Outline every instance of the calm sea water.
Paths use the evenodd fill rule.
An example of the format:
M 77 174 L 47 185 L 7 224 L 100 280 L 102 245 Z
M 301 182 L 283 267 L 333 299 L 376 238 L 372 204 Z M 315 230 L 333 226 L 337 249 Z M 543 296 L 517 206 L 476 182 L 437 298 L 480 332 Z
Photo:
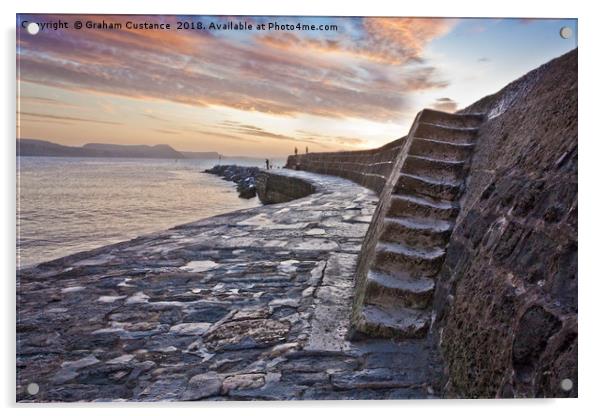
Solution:
M 105 245 L 130 239 L 148 233 L 219 214 L 260 205 L 257 198 L 247 200 L 239 198 L 234 184 L 201 171 L 218 163 L 212 160 L 167 160 L 147 159 L 19 157 L 17 163 L 17 266 L 22 267 Z M 236 160 L 226 160 L 227 164 L 261 166 L 262 161 Z

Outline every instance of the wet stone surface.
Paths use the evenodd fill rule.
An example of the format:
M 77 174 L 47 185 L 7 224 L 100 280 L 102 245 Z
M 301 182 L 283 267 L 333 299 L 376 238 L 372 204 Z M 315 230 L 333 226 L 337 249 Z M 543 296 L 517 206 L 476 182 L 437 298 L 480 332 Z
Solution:
M 346 399 L 394 399 L 435 397 L 438 390 L 439 368 L 430 339 L 397 343 L 386 340 L 346 341 L 354 282 L 353 275 L 362 240 L 378 198 L 373 192 L 344 179 L 293 171 L 277 173 L 308 179 L 316 188 L 316 193 L 302 199 L 217 216 L 132 240 L 64 258 L 17 272 L 17 401 L 122 401 Z M 37 383 L 41 388 L 35 396 L 27 393 L 29 383 Z

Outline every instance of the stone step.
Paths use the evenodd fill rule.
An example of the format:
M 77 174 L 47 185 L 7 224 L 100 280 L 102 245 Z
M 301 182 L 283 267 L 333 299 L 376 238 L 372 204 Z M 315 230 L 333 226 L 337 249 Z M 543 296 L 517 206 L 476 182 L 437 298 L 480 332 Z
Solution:
M 457 203 L 444 200 L 439 200 L 427 197 L 418 196 L 402 193 L 391 195 L 390 205 L 387 212 L 387 216 L 394 217 L 413 217 L 430 218 L 444 220 L 449 220 L 455 218 L 459 211 L 459 207 Z
M 420 138 L 414 137 L 409 150 L 409 155 L 427 157 L 435 159 L 444 160 L 451 162 L 463 162 L 469 159 L 473 150 L 474 144 L 470 143 L 456 143 L 445 141 Z
M 460 192 L 462 188 L 462 181 L 458 180 L 451 181 L 421 176 L 412 175 L 404 173 L 401 173 L 395 186 L 394 191 L 396 193 L 412 193 L 447 200 L 454 200 Z
M 425 109 L 421 112 L 420 121 L 435 124 L 443 125 L 453 127 L 478 127 L 482 122 L 485 116 L 484 114 L 473 113 L 469 114 L 453 114 L 431 109 Z
M 420 276 L 429 277 L 437 274 L 444 260 L 446 251 L 445 249 L 440 247 L 420 248 L 410 247 L 401 243 L 395 243 L 379 241 L 376 245 L 373 265 L 376 270 L 393 274 L 406 272 L 411 276 L 416 277 Z
M 401 305 L 412 308 L 423 309 L 431 305 L 435 284 L 433 279 L 425 277 L 413 277 L 406 274 L 400 274 L 392 275 L 374 270 L 370 270 L 367 275 L 365 300 L 365 304 L 386 305 L 394 306 Z
M 403 339 L 422 338 L 426 336 L 428 332 L 430 324 L 430 316 L 429 312 L 409 308 L 397 307 L 381 307 L 374 305 L 364 305 L 359 319 L 356 326 L 359 331 L 374 337 L 391 338 L 399 340 Z
M 420 122 L 417 127 L 414 133 L 414 137 L 457 143 L 473 143 L 478 132 L 478 128 L 470 127 L 453 127 L 437 124 L 428 123 L 424 122 Z
M 451 161 L 421 156 L 408 155 L 401 170 L 403 172 L 419 176 L 427 176 L 439 179 L 454 180 L 459 179 L 464 177 L 464 161 Z
M 384 226 L 380 237 L 380 241 L 400 243 L 413 247 L 420 248 L 427 248 L 435 246 L 444 247 L 448 244 L 452 229 L 452 222 L 448 221 L 429 218 L 418 218 L 406 217 L 396 218 L 386 217 L 384 220 Z

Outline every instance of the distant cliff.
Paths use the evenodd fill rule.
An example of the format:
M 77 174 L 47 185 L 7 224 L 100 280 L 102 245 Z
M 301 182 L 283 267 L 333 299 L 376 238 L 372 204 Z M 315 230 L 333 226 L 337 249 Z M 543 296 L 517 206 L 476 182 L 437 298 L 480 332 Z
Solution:
M 81 149 L 88 150 L 92 150 L 96 152 L 101 152 L 103 157 L 116 157 L 149 158 L 163 158 L 178 159 L 185 158 L 183 154 L 175 150 L 168 145 L 163 144 L 151 146 L 145 145 L 118 145 L 112 144 L 92 143 L 90 144 L 85 144 Z
M 221 157 L 221 155 L 217 152 L 194 152 L 180 151 L 181 154 L 185 157 L 189 159 L 217 159 Z
M 74 146 L 66 146 L 43 140 L 31 139 L 17 139 L 17 156 L 24 156 L 68 157 L 113 157 L 136 158 L 162 158 L 169 159 L 204 158 L 217 159 L 220 155 L 215 152 L 180 152 L 165 144 L 161 144 L 152 146 L 146 145 L 123 145 L 96 143 L 86 144 L 80 147 Z

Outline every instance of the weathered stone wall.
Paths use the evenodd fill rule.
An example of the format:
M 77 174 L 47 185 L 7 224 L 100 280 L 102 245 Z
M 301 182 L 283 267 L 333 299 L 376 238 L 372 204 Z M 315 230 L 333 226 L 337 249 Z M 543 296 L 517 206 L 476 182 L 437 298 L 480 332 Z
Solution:
M 442 351 L 448 367 L 447 395 L 466 397 L 577 397 L 577 54 L 575 50 L 531 72 L 494 95 L 487 97 L 467 108 L 464 112 L 487 112 L 490 118 L 481 127 L 466 189 L 435 299 L 437 314 L 436 328 L 439 332 Z M 573 387 L 568 392 L 561 388 L 562 379 L 572 379 Z
M 257 194 L 260 200 L 264 204 L 270 204 L 287 202 L 310 195 L 315 192 L 314 186 L 309 182 L 293 176 L 266 171 L 259 171 L 256 175 L 256 184 Z
M 386 182 L 401 147 L 405 141 L 406 136 L 380 148 L 362 151 L 333 152 L 292 155 L 287 158 L 286 168 L 301 170 L 346 178 L 375 191 L 380 193 Z

